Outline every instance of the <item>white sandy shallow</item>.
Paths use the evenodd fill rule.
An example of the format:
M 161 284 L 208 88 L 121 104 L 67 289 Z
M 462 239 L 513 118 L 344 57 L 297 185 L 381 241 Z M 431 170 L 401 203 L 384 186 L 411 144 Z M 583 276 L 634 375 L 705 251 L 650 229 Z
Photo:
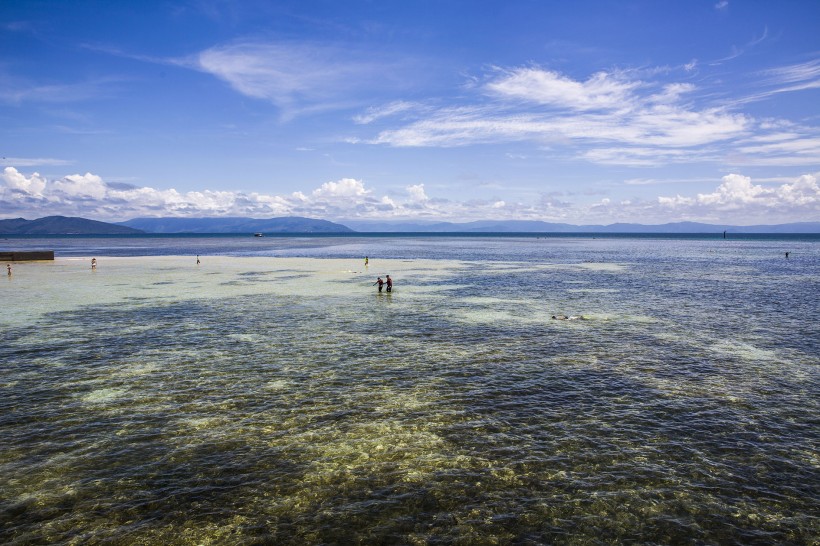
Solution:
M 361 260 L 313 258 L 202 256 L 198 265 L 196 256 L 150 256 L 146 257 L 98 257 L 96 269 L 91 269 L 91 257 L 75 258 L 58 258 L 51 262 L 21 262 L 12 264 L 13 274 L 3 280 L 4 311 L 0 320 L 0 324 L 21 325 L 33 322 L 44 313 L 69 310 L 88 305 L 127 304 L 154 304 L 159 300 L 170 302 L 204 298 L 218 298 L 251 295 L 270 296 L 283 295 L 331 298 L 377 294 L 377 289 L 373 285 L 379 275 L 383 278 L 389 273 L 394 281 L 394 296 L 405 298 L 423 297 L 429 290 L 431 297 L 442 290 L 440 286 L 425 288 L 421 283 L 452 278 L 465 265 L 461 262 L 434 260 L 372 260 L 366 268 Z

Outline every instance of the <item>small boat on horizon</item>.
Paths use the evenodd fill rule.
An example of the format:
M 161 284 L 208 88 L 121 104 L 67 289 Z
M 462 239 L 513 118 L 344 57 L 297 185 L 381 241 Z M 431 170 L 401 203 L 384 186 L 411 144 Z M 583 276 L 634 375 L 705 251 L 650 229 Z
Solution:
M 254 232 L 254 237 L 263 237 L 263 233 L 259 232 L 255 233 Z

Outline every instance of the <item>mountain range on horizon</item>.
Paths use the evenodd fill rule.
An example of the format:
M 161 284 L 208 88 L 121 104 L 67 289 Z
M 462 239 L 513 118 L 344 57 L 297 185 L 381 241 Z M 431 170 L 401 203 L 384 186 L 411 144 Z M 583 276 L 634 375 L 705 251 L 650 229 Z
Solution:
M 136 229 L 126 226 L 77 217 L 49 216 L 33 220 L 28 220 L 21 218 L 0 220 L 0 235 L 59 235 L 136 234 L 143 233 L 142 230 Z
M 475 221 L 466 223 L 343 220 L 341 224 L 325 220 L 299 217 L 287 217 L 259 219 L 237 217 L 219 218 L 136 218 L 124 222 L 110 223 L 76 217 L 50 216 L 33 220 L 26 220 L 22 218 L 0 220 L 0 235 L 64 235 L 175 234 L 193 233 L 197 234 L 286 233 L 336 234 L 373 233 L 613 233 L 701 234 L 725 232 L 755 234 L 807 234 L 820 233 L 820 222 L 805 222 L 769 225 L 740 226 L 691 222 L 676 222 L 658 225 L 648 225 L 632 223 L 619 223 L 607 225 L 579 225 L 533 221 Z
M 820 222 L 803 222 L 769 225 L 738 226 L 726 224 L 711 224 L 685 221 L 654 225 L 631 223 L 617 223 L 606 225 L 580 225 L 534 221 L 507 220 L 503 221 L 477 221 L 461 223 L 443 222 L 391 222 L 342 220 L 343 224 L 358 232 L 375 232 L 466 233 L 653 233 L 681 234 L 686 233 L 721 233 L 725 231 L 737 233 L 820 233 Z

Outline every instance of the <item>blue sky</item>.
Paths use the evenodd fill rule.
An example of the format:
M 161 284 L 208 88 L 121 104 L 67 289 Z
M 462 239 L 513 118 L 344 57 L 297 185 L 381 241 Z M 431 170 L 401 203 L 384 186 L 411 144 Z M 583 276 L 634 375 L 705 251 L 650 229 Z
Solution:
M 0 218 L 72 215 L 113 222 L 141 216 L 304 216 L 337 220 L 438 220 L 520 219 L 579 224 L 629 222 L 651 224 L 688 220 L 739 225 L 820 220 L 820 1 L 443 1 L 198 1 L 15 1 L 0 4 Z

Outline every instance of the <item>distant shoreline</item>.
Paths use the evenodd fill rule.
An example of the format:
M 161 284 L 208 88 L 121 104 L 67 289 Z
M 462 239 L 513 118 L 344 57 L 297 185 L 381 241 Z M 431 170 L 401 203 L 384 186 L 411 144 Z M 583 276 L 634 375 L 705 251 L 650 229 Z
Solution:
M 738 232 L 717 233 L 713 232 L 536 232 L 381 232 L 309 233 L 287 232 L 285 233 L 263 233 L 264 237 L 279 238 L 387 238 L 395 237 L 408 238 L 594 238 L 663 239 L 750 239 L 772 240 L 780 238 L 791 240 L 820 240 L 820 233 Z M 251 233 L 140 233 L 132 234 L 1 234 L 0 240 L 9 239 L 27 240 L 56 238 L 61 239 L 91 239 L 100 238 L 123 239 L 212 238 L 251 238 L 255 235 Z

